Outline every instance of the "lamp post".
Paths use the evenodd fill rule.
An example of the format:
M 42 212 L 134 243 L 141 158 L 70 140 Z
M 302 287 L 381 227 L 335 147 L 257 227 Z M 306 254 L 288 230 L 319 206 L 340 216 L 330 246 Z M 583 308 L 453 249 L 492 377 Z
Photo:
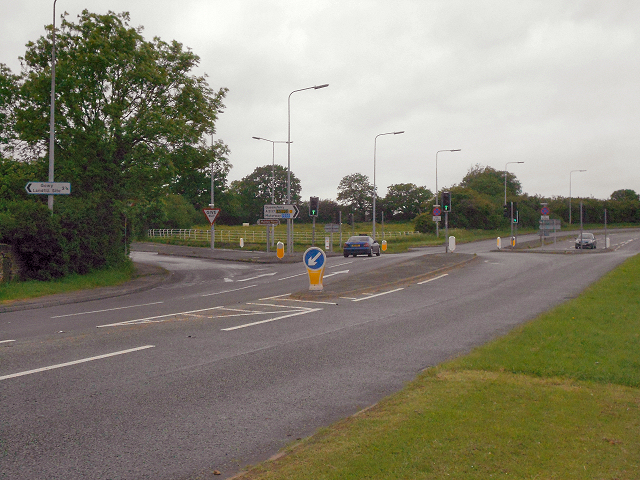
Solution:
M 573 223 L 572 222 L 571 211 L 571 201 L 572 197 L 571 190 L 571 177 L 572 173 L 577 172 L 584 172 L 587 170 L 572 170 L 570 173 L 570 188 L 569 207 L 569 224 Z
M 291 95 L 294 93 L 306 90 L 315 89 L 315 90 L 329 86 L 329 84 L 324 84 L 322 85 L 314 86 L 292 91 L 288 97 L 288 127 L 287 150 L 288 163 L 287 166 L 287 203 L 291 205 L 290 177 L 291 173 L 290 162 L 291 126 L 290 103 Z M 293 252 L 292 218 L 287 218 L 287 252 L 290 256 Z
M 504 177 L 504 205 L 506 205 L 507 199 L 507 165 L 512 164 L 522 164 L 525 162 L 523 161 L 517 161 L 513 162 L 508 162 L 505 164 Z
M 276 141 L 270 140 L 263 138 L 254 136 L 253 139 L 266 141 L 272 143 L 272 168 L 271 191 L 271 203 L 275 205 L 275 147 L 275 143 L 289 143 L 286 141 Z M 272 246 L 274 245 L 275 235 L 275 226 L 270 226 L 271 232 L 271 242 Z
M 376 235 L 376 182 L 376 149 L 377 137 L 385 135 L 395 135 L 404 133 L 404 131 L 398 131 L 394 132 L 390 132 L 378 134 L 374 139 L 374 158 L 373 181 L 373 203 L 372 236 L 375 241 Z
M 54 0 L 53 7 L 53 18 L 52 41 L 52 55 L 51 78 L 51 91 L 50 114 L 50 126 L 49 149 L 49 163 L 48 182 L 54 182 L 54 155 L 55 133 L 55 125 L 54 121 L 55 109 L 55 71 L 56 61 L 55 42 L 56 44 L 55 35 L 56 30 L 55 23 L 55 8 L 57 0 Z M 48 208 L 53 212 L 54 195 L 48 195 Z
M 436 152 L 435 175 L 435 177 L 436 189 L 434 193 L 436 200 L 436 202 L 439 202 L 438 191 L 438 179 L 437 181 L 438 169 L 437 167 L 438 163 L 438 153 L 443 152 L 458 152 L 462 150 L 460 149 L 445 149 L 443 150 L 439 150 Z M 436 222 L 436 233 L 437 239 L 439 236 L 439 222 Z M 447 241 L 445 238 L 445 242 Z

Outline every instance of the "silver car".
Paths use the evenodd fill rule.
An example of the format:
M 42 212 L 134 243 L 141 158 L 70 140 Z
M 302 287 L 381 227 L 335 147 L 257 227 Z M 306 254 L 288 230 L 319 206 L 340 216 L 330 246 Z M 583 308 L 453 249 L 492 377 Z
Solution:
M 596 239 L 594 234 L 590 233 L 583 233 L 577 237 L 575 241 L 575 248 L 578 249 L 587 249 L 585 248 L 595 249 L 597 244 Z

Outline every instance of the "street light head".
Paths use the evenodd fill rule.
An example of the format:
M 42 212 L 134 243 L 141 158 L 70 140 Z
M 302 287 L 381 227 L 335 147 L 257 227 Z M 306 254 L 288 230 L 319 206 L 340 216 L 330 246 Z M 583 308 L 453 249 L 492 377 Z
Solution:
M 312 87 L 315 89 L 319 89 L 322 88 L 327 87 L 330 85 L 328 84 L 325 84 L 321 85 Z
M 264 140 L 260 137 L 253 136 L 252 138 L 255 139 L 260 140 Z
M 405 132 L 403 131 L 396 131 L 398 132 L 393 132 L 394 135 L 401 134 Z
M 453 152 L 461 151 L 461 149 L 453 149 L 448 151 Z

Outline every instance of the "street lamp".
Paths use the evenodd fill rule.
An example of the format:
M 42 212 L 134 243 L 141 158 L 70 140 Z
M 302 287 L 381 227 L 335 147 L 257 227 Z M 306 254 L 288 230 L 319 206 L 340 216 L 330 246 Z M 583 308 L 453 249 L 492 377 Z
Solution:
M 577 172 L 584 172 L 587 170 L 572 170 L 570 173 L 570 188 L 569 207 L 569 224 L 573 223 L 572 222 L 571 217 L 571 201 L 572 197 L 571 190 L 571 177 L 572 173 Z
M 525 162 L 523 161 L 517 161 L 515 162 L 508 162 L 505 164 L 504 177 L 504 205 L 506 205 L 507 201 L 507 196 L 506 192 L 507 192 L 506 188 L 507 184 L 507 165 L 512 164 L 522 164 Z
M 266 141 L 272 143 L 272 170 L 271 193 L 271 200 L 272 204 L 275 204 L 275 197 L 274 193 L 275 187 L 275 175 L 274 171 L 275 165 L 275 143 L 290 143 L 286 141 L 276 141 L 270 140 L 263 138 L 254 136 L 253 139 Z
M 290 135 L 291 126 L 290 113 L 290 103 L 291 95 L 294 93 L 306 90 L 315 89 L 315 90 L 329 86 L 329 84 L 324 84 L 322 85 L 309 87 L 292 91 L 288 97 L 288 125 L 287 154 L 288 158 L 287 173 L 287 203 L 291 205 L 290 177 L 291 173 L 290 162 L 290 146 L 291 142 Z M 293 251 L 292 224 L 292 218 L 287 218 L 287 253 L 292 255 Z
M 395 135 L 404 133 L 404 131 L 397 131 L 395 132 L 390 132 L 378 134 L 374 139 L 374 160 L 373 183 L 373 216 L 372 223 L 373 221 L 372 236 L 375 241 L 376 236 L 376 177 L 376 144 L 378 136 L 387 135 Z
M 438 171 L 437 167 L 438 163 L 437 157 L 439 152 L 457 152 L 462 150 L 460 149 L 446 149 L 444 150 L 438 150 L 436 153 L 436 164 L 435 175 L 436 189 L 434 193 L 436 200 L 436 202 L 439 202 L 438 191 L 438 184 L 437 175 Z M 436 222 L 436 236 L 439 237 L 439 224 L 440 223 Z
M 50 114 L 50 127 L 49 150 L 49 163 L 48 182 L 54 182 L 54 155 L 55 133 L 55 125 L 54 121 L 55 109 L 55 67 L 56 63 L 55 50 L 55 34 L 56 30 L 55 23 L 56 16 L 55 12 L 55 8 L 57 0 L 54 0 L 53 7 L 53 18 L 52 41 L 52 62 L 51 71 L 52 75 L 51 80 L 51 91 Z M 53 211 L 54 195 L 48 195 L 48 206 L 49 210 Z

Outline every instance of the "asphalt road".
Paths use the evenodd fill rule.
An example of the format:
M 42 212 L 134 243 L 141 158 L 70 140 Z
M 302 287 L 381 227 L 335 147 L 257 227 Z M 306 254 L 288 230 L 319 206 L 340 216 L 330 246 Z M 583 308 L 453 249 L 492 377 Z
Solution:
M 495 240 L 458 246 L 455 253 L 474 260 L 450 269 L 435 269 L 426 276 L 399 283 L 381 272 L 402 262 L 418 262 L 424 254 L 442 253 L 440 247 L 407 254 L 352 258 L 328 257 L 325 285 L 337 294 L 323 298 L 288 295 L 306 289 L 307 283 L 301 264 L 254 264 L 135 252 L 136 261 L 154 263 L 172 272 L 170 280 L 152 289 L 124 296 L 0 313 L 0 478 L 83 479 L 165 479 L 230 478 L 246 465 L 269 458 L 289 441 L 312 434 L 316 429 L 361 410 L 400 388 L 421 370 L 472 349 L 576 294 L 640 249 L 639 232 L 612 233 L 612 251 L 535 255 L 495 252 Z M 348 287 L 365 278 L 365 287 L 356 291 Z M 346 299 L 339 294 L 349 289 Z

